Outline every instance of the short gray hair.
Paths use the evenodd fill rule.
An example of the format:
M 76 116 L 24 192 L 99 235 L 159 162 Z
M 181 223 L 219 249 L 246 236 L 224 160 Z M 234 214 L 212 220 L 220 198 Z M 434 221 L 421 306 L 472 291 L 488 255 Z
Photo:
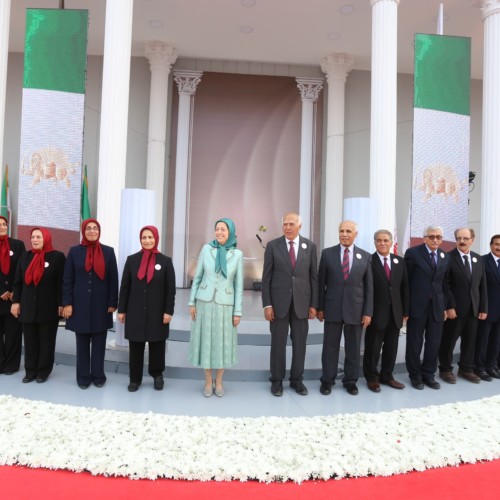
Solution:
M 429 231 L 439 231 L 443 236 L 443 229 L 441 226 L 433 225 L 429 225 L 431 226 L 427 226 L 424 230 L 423 237 L 426 237 Z
M 461 228 L 457 228 L 454 232 L 454 236 L 456 240 L 457 236 L 457 235 L 459 231 L 464 230 L 468 230 L 470 233 L 471 238 L 475 239 L 475 233 L 474 229 L 467 227 L 463 227 Z
M 284 214 L 281 220 L 281 221 L 283 225 L 284 220 L 287 216 L 292 215 L 297 216 L 298 221 L 298 225 L 302 225 L 302 221 L 301 217 L 298 213 L 294 212 L 288 212 Z
M 389 230 L 383 229 L 378 229 L 374 234 L 374 241 L 376 241 L 377 237 L 382 234 L 384 234 L 388 235 L 392 243 L 393 239 L 393 237 L 391 232 Z

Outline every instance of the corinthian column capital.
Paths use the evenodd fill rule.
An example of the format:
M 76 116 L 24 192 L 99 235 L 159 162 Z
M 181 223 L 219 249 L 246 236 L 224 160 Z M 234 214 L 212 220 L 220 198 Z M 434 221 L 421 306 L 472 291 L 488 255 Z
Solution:
M 156 68 L 165 69 L 170 73 L 171 66 L 177 61 L 177 55 L 176 48 L 170 43 L 159 41 L 150 41 L 145 43 L 145 55 L 149 62 L 151 71 Z
M 201 71 L 189 71 L 179 70 L 174 72 L 174 80 L 178 87 L 179 94 L 183 93 L 193 95 L 196 93 L 197 86 L 200 83 L 203 72 Z
M 309 101 L 316 102 L 323 87 L 323 79 L 307 78 L 296 78 L 297 86 L 301 94 L 301 99 Z
M 490 15 L 500 13 L 500 0 L 477 0 L 473 3 L 481 10 L 482 14 L 483 20 Z
M 321 69 L 327 76 L 328 81 L 341 80 L 345 82 L 349 73 L 353 68 L 355 60 L 353 56 L 345 53 L 332 53 L 321 60 Z

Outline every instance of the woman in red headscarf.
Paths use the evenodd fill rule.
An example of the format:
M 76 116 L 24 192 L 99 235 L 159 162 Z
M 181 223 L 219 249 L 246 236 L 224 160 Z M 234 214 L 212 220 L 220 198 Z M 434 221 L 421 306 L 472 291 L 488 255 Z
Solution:
M 113 248 L 100 243 L 101 227 L 96 219 L 87 219 L 82 222 L 82 237 L 81 244 L 70 248 L 64 269 L 63 288 L 63 316 L 66 320 L 66 329 L 76 332 L 76 375 L 78 387 L 86 390 L 92 382 L 97 387 L 102 387 L 106 381 L 104 370 L 107 330 L 113 326 L 113 312 L 117 309 L 118 297 L 118 275 L 116 259 Z
M 23 323 L 25 354 L 25 367 L 26 373 L 22 383 L 29 383 L 36 379 L 39 384 L 46 381 L 53 368 L 55 347 L 59 318 L 62 314 L 62 282 L 65 259 L 64 253 L 52 249 L 52 240 L 50 232 L 43 228 L 34 228 L 31 232 L 31 241 L 32 249 L 21 256 L 17 265 L 14 280 L 11 313 Z
M 171 258 L 160 253 L 158 249 L 159 237 L 157 228 L 153 226 L 146 226 L 140 230 L 140 240 L 142 248 L 139 252 L 129 256 L 126 261 L 123 272 L 119 297 L 118 320 L 125 324 L 125 338 L 129 340 L 129 350 L 130 382 L 128 388 L 129 392 L 137 391 L 142 382 L 144 358 L 145 342 L 149 343 L 149 364 L 148 371 L 154 380 L 154 388 L 161 391 L 164 385 L 163 374 L 165 367 L 165 354 L 166 340 L 169 334 L 169 324 L 174 312 L 175 298 L 175 274 Z
M 22 343 L 22 325 L 11 313 L 12 288 L 15 270 L 20 255 L 25 252 L 25 245 L 21 240 L 13 239 L 8 236 L 8 220 L 4 216 L 0 216 L 0 373 L 11 375 L 19 370 L 21 357 Z

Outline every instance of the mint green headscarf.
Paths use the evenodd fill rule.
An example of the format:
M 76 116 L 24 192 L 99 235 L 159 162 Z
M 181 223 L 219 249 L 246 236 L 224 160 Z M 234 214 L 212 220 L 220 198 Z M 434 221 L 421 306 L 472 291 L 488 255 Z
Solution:
M 215 261 L 215 272 L 221 272 L 224 277 L 227 278 L 227 263 L 226 256 L 227 250 L 232 248 L 236 248 L 237 244 L 236 232 L 234 223 L 231 219 L 227 218 L 221 218 L 216 221 L 214 228 L 216 227 L 217 223 L 221 222 L 225 223 L 228 228 L 229 232 L 229 237 L 224 245 L 219 244 L 215 238 L 209 245 L 217 249 L 217 253 Z

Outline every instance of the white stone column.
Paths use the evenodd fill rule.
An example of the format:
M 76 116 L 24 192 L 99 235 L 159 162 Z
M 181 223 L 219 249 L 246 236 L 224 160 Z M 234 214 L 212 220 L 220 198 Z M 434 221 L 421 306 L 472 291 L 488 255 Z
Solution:
M 500 0 L 483 0 L 481 7 L 484 24 L 483 88 L 482 147 L 481 192 L 480 253 L 487 253 L 489 249 L 489 242 L 492 235 L 500 234 L 500 200 L 498 195 L 500 188 L 500 143 L 499 139 L 500 119 Z
M 154 223 L 162 234 L 166 233 L 163 221 L 164 201 L 168 192 L 165 182 L 165 172 L 167 168 L 165 164 L 166 127 L 168 103 L 168 82 L 171 66 L 175 63 L 177 56 L 175 48 L 170 44 L 159 41 L 146 42 L 145 49 L 145 54 L 150 64 L 151 76 L 148 138 L 147 165 L 146 188 L 155 192 L 156 196 L 156 205 Z M 159 246 L 161 250 L 161 240 Z
M 344 200 L 343 191 L 344 153 L 345 83 L 348 75 L 354 65 L 354 57 L 350 55 L 341 53 L 332 53 L 321 61 L 322 71 L 327 74 L 328 88 L 327 119 L 327 137 L 326 160 L 323 185 L 323 190 L 324 201 L 322 209 L 322 217 L 324 229 L 323 242 L 323 247 L 328 247 L 338 243 L 338 228 L 343 216 L 343 204 Z
M 129 94 L 130 68 L 132 29 L 133 0 L 106 0 L 106 11 L 101 108 L 99 154 L 99 166 L 97 208 L 97 218 L 101 225 L 103 242 L 112 246 L 119 252 L 119 222 L 121 191 L 125 187 Z
M 396 159 L 397 105 L 397 14 L 399 0 L 371 0 L 372 12 L 371 118 L 370 137 L 370 198 L 376 199 L 378 210 L 378 228 L 388 229 L 394 234 L 395 227 Z
M 3 172 L 4 165 L 3 162 L 3 148 L 5 121 L 5 112 L 6 92 L 9 45 L 10 10 L 11 6 L 11 0 L 0 0 L 0 173 Z
M 173 263 L 176 273 L 176 287 L 186 287 L 186 251 L 189 198 L 189 180 L 191 156 L 192 126 L 192 106 L 197 87 L 201 80 L 202 71 L 182 71 L 174 71 L 174 80 L 178 86 L 179 98 L 176 162 L 173 237 Z
M 302 223 L 301 234 L 310 239 L 313 226 L 313 193 L 314 169 L 315 145 L 315 127 L 316 105 L 320 92 L 323 87 L 323 80 L 310 78 L 296 78 L 297 84 L 301 94 L 302 106 L 301 129 L 301 151 L 300 174 L 299 211 L 302 219 Z

